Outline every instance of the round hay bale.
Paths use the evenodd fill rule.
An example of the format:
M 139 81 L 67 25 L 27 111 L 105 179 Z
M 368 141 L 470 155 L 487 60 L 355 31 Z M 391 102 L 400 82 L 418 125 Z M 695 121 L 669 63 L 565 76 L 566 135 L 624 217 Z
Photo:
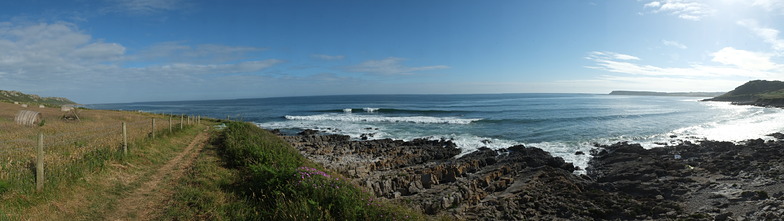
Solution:
M 74 109 L 74 107 L 69 105 L 62 105 L 61 107 L 61 111 L 65 112 L 70 111 Z
M 38 112 L 26 110 L 22 110 L 16 115 L 15 120 L 15 122 L 20 125 L 31 126 L 35 125 L 40 122 L 41 122 L 42 118 L 42 114 Z

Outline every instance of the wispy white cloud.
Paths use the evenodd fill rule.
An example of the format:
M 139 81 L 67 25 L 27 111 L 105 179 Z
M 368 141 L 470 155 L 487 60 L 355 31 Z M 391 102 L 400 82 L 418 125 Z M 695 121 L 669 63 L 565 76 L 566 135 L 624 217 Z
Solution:
M 766 43 L 770 44 L 773 50 L 780 53 L 784 52 L 784 39 L 779 39 L 779 31 L 775 29 L 760 26 L 757 21 L 753 20 L 742 20 L 737 23 L 751 30 L 755 34 L 759 37 L 763 39 Z
M 162 73 L 180 76 L 207 74 L 223 74 L 246 73 L 254 72 L 262 70 L 283 62 L 283 61 L 275 59 L 269 59 L 267 60 L 250 61 L 231 64 L 200 64 L 178 63 L 159 66 L 153 66 L 136 69 L 146 73 L 154 73 L 158 74 Z
M 659 1 L 651 1 L 643 5 L 643 8 L 649 10 L 653 13 L 668 13 L 676 16 L 682 19 L 688 20 L 699 21 L 704 17 L 712 13 L 713 10 L 707 5 L 699 1 L 695 0 L 661 0 Z
M 676 41 L 662 40 L 662 44 L 666 45 L 664 46 L 675 47 L 681 49 L 685 49 L 689 48 L 685 45 Z
M 603 52 L 598 51 L 594 51 L 589 53 L 589 58 L 599 58 L 617 60 L 640 60 L 638 57 L 630 55 L 612 52 L 603 51 Z
M 346 57 L 342 55 L 335 55 L 317 54 L 312 54 L 311 57 L 322 60 L 330 61 L 335 60 L 342 60 Z
M 639 60 L 624 60 L 611 56 L 612 52 L 591 52 L 587 58 L 595 63 L 587 68 L 610 72 L 592 79 L 558 82 L 562 85 L 570 85 L 575 88 L 590 88 L 594 90 L 603 88 L 607 91 L 614 90 L 635 90 L 672 91 L 716 91 L 729 90 L 746 81 L 754 79 L 784 80 L 784 76 L 779 73 L 784 72 L 784 65 L 772 62 L 773 54 L 753 52 L 726 47 L 710 54 L 712 64 L 692 64 L 685 67 L 664 67 L 653 65 L 641 64 Z
M 122 12 L 131 14 L 144 15 L 152 14 L 166 11 L 170 11 L 175 10 L 185 4 L 182 0 L 108 0 L 109 6 L 106 10 L 113 12 Z
M 163 42 L 151 46 L 136 54 L 133 58 L 142 59 L 148 59 L 163 60 L 177 62 L 222 62 L 234 60 L 246 59 L 249 54 L 267 50 L 266 48 L 242 46 L 233 46 L 209 44 L 193 45 L 188 45 L 181 42 Z
M 406 59 L 401 58 L 391 57 L 380 60 L 372 60 L 366 61 L 356 65 L 347 67 L 344 69 L 350 72 L 355 72 L 371 74 L 382 75 L 413 75 L 415 72 L 432 70 L 445 69 L 450 67 L 443 65 L 412 67 L 405 66 L 400 63 Z
M 776 76 L 778 72 L 782 71 L 782 65 L 770 62 L 770 55 L 740 50 L 728 47 L 711 54 L 713 61 L 719 64 L 709 65 L 694 64 L 687 67 L 660 67 L 652 65 L 643 65 L 629 60 L 619 59 L 613 56 L 607 56 L 608 52 L 591 52 L 587 58 L 596 63 L 592 66 L 586 66 L 589 68 L 628 75 L 651 76 L 656 76 L 661 77 L 666 76 L 683 78 L 712 77 L 724 78 L 729 77 L 764 78 L 770 78 Z
M 771 11 L 780 10 L 784 9 L 784 1 L 778 0 L 753 0 L 752 5 L 760 7 L 768 11 Z
M 771 62 L 772 54 L 757 53 L 743 50 L 739 50 L 731 47 L 726 47 L 710 55 L 713 56 L 712 61 L 727 65 L 731 65 L 745 70 L 756 71 L 766 71 L 776 69 L 782 66 Z
M 25 91 L 31 93 L 46 91 L 55 91 L 55 95 L 75 90 L 84 91 L 101 90 L 105 92 L 102 96 L 138 88 L 149 90 L 163 90 L 183 83 L 196 82 L 224 81 L 219 79 L 227 75 L 258 75 L 267 69 L 283 62 L 277 59 L 260 59 L 244 56 L 239 60 L 221 61 L 212 59 L 186 60 L 179 62 L 150 62 L 135 54 L 130 56 L 123 45 L 96 39 L 80 30 L 75 25 L 66 23 L 15 24 L 3 21 L 0 25 L 0 88 Z M 160 49 L 155 52 L 144 52 L 149 56 L 158 52 L 157 56 L 175 56 L 210 57 L 215 54 L 220 55 L 244 54 L 250 52 L 264 50 L 259 48 L 216 45 L 201 45 L 193 46 L 181 44 L 167 44 L 171 50 Z

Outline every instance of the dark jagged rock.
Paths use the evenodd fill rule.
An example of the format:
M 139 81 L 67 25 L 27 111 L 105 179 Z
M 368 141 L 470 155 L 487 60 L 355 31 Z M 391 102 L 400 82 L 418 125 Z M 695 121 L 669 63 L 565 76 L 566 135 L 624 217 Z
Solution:
M 594 157 L 589 164 L 588 175 L 596 178 L 596 186 L 606 191 L 632 195 L 640 201 L 654 203 L 666 203 L 670 205 L 682 205 L 674 207 L 678 219 L 700 217 L 704 220 L 771 220 L 766 217 L 784 215 L 784 202 L 781 198 L 771 197 L 775 194 L 783 195 L 784 185 L 780 182 L 784 177 L 784 144 L 779 142 L 767 142 L 757 139 L 738 144 L 727 142 L 704 141 L 699 144 L 686 143 L 679 145 L 646 150 L 635 144 L 619 143 L 607 146 L 601 146 L 594 152 Z
M 588 177 L 573 175 L 576 169 L 573 165 L 538 148 L 519 145 L 507 149 L 495 150 L 484 147 L 460 157 L 461 150 L 450 140 L 416 139 L 408 142 L 397 140 L 351 140 L 348 136 L 334 135 L 325 135 L 309 132 L 301 135 L 284 137 L 309 158 L 352 179 L 358 184 L 365 187 L 377 196 L 403 202 L 428 214 L 446 214 L 458 219 L 479 220 L 563 219 L 574 220 L 611 219 L 637 217 L 626 210 L 643 211 L 646 205 L 635 201 L 629 197 L 606 192 L 594 187 Z
M 769 136 L 773 137 L 777 139 L 784 139 L 784 133 L 778 132 L 770 134 L 766 135 Z
M 301 131 L 303 132 L 298 133 L 298 135 L 305 136 L 309 136 L 318 135 L 320 132 L 317 130 L 306 129 L 306 130 Z
M 576 168 L 559 157 L 554 157 L 542 149 L 520 145 L 498 150 L 483 147 L 473 152 L 460 156 L 461 152 L 453 142 L 443 139 L 439 140 L 417 139 L 410 141 L 390 140 L 354 140 L 344 135 L 326 135 L 311 131 L 297 136 L 283 136 L 307 157 L 351 179 L 377 196 L 399 201 L 428 214 L 441 214 L 467 220 L 724 220 L 774 220 L 784 214 L 784 147 L 781 142 L 767 142 L 763 140 L 750 140 L 742 144 L 727 142 L 704 141 L 698 144 L 685 141 L 679 145 L 645 150 L 641 145 L 622 142 L 610 145 L 599 145 L 590 152 L 593 156 L 586 175 L 575 174 Z

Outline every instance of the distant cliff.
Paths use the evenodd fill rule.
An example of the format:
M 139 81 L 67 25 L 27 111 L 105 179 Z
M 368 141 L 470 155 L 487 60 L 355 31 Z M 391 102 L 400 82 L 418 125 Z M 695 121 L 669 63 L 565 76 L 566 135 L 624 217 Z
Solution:
M 21 92 L 15 91 L 10 91 L 0 90 L 0 102 L 6 102 L 10 103 L 17 102 L 27 104 L 41 104 L 51 106 L 58 106 L 70 104 L 78 104 L 66 98 L 56 97 L 41 97 L 37 95 L 30 94 L 26 94 Z
M 662 92 L 640 91 L 612 91 L 609 95 L 620 95 L 643 96 L 668 96 L 691 97 L 713 97 L 718 96 L 725 93 L 723 92 Z
M 755 80 L 746 83 L 738 87 L 731 91 L 719 96 L 704 100 L 707 101 L 724 101 L 731 102 L 734 104 L 744 105 L 767 106 L 784 107 L 784 82 L 778 81 Z

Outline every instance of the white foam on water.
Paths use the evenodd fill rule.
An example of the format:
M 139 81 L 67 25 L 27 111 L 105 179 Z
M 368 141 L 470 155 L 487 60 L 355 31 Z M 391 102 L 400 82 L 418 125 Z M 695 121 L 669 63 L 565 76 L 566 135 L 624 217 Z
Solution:
M 378 111 L 380 109 L 378 108 L 371 108 L 367 107 L 362 109 L 364 110 L 364 111 L 369 113 L 373 113 Z
M 552 142 L 524 143 L 516 141 L 492 138 L 480 137 L 472 135 L 452 135 L 448 136 L 440 136 L 452 140 L 462 151 L 459 157 L 475 151 L 482 147 L 487 147 L 491 149 L 496 150 L 507 148 L 517 145 L 523 145 L 527 147 L 536 147 L 548 152 L 555 157 L 559 157 L 579 168 L 575 173 L 584 174 L 590 160 L 590 150 L 594 148 L 593 142 L 583 142 L 579 143 L 571 142 L 562 142 L 558 141 Z M 579 151 L 584 153 L 580 155 L 575 153 Z M 441 139 L 438 135 L 433 137 Z
M 586 169 L 591 158 L 590 154 L 590 150 L 595 148 L 592 143 L 596 143 L 605 144 L 601 142 L 578 142 L 580 143 L 572 142 L 541 142 L 539 143 L 530 143 L 525 145 L 528 147 L 536 147 L 548 152 L 552 155 L 556 157 L 560 157 L 564 159 L 564 161 L 572 163 L 572 164 L 580 169 L 575 172 L 581 174 L 586 174 L 585 168 Z M 581 154 L 576 154 L 578 151 L 583 153 Z
M 400 123 L 438 124 L 469 124 L 473 122 L 481 120 L 482 119 L 468 119 L 453 117 L 439 117 L 421 116 L 399 117 L 372 115 L 339 114 L 329 113 L 331 114 L 325 114 L 302 116 L 296 116 L 288 115 L 284 117 L 288 120 L 313 121 L 333 121 L 356 122 L 377 122 Z
M 259 127 L 267 129 L 290 129 L 295 128 L 316 130 L 332 134 L 336 134 L 347 135 L 354 139 L 360 139 L 364 133 L 364 135 L 371 135 L 369 139 L 376 139 L 395 138 L 384 131 L 388 130 L 384 126 L 367 124 L 359 124 L 352 122 L 340 122 L 318 121 L 282 121 L 278 122 L 256 123 Z
M 342 110 L 344 111 L 342 112 L 347 113 L 352 113 L 352 109 L 348 108 Z
M 444 139 L 453 141 L 462 152 L 458 157 L 473 152 L 482 147 L 486 147 L 496 150 L 522 144 L 528 147 L 536 147 L 548 152 L 554 156 L 562 158 L 580 168 L 576 173 L 584 174 L 591 158 L 590 151 L 595 148 L 594 144 L 609 145 L 624 141 L 641 144 L 644 148 L 653 148 L 668 145 L 676 145 L 681 142 L 686 141 L 698 142 L 705 139 L 723 141 L 740 141 L 759 138 L 771 133 L 784 131 L 784 109 L 732 105 L 725 102 L 700 102 L 710 108 L 720 111 L 711 122 L 680 128 L 659 134 L 647 136 L 623 136 L 604 138 L 596 138 L 578 141 L 556 141 L 532 143 L 524 143 L 512 140 L 483 137 L 470 134 L 461 134 L 459 130 L 452 134 L 445 134 L 443 128 L 436 131 L 431 131 L 419 129 L 401 129 L 409 126 L 389 123 L 436 124 L 470 124 L 482 119 L 468 119 L 453 117 L 408 116 L 386 116 L 371 114 L 333 113 L 303 116 L 286 116 L 286 121 L 263 123 L 257 125 L 261 127 L 271 129 L 282 129 L 293 128 L 318 130 L 330 133 L 347 135 L 355 139 L 359 139 L 368 134 L 374 134 L 368 139 L 387 139 L 411 140 L 421 138 L 436 140 Z M 364 108 L 365 112 L 375 112 L 379 109 L 369 108 Z M 579 151 L 585 154 L 575 154 Z
M 712 122 L 677 129 L 667 133 L 681 137 L 695 139 L 704 139 L 722 141 L 742 141 L 750 139 L 764 138 L 768 134 L 784 131 L 784 109 L 734 105 L 726 102 L 707 102 L 707 105 L 711 108 L 724 110 L 726 113 L 718 117 L 718 119 Z

